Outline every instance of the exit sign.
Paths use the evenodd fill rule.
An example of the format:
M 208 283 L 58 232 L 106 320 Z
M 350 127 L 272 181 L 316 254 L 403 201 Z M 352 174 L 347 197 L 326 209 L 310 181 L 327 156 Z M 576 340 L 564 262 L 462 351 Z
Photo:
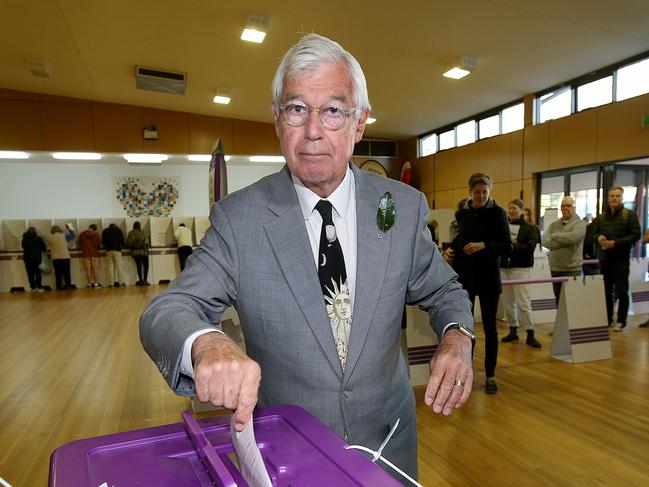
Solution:
M 644 114 L 642 120 L 642 126 L 645 127 L 649 127 L 649 114 Z

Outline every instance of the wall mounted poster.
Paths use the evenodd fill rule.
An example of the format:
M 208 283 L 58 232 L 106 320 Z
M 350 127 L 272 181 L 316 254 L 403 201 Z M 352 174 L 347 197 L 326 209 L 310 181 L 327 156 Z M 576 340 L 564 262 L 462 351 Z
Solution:
M 173 216 L 173 211 L 179 199 L 180 176 L 166 177 L 126 176 L 113 176 L 113 203 L 114 215 L 133 218 L 150 216 L 165 217 Z

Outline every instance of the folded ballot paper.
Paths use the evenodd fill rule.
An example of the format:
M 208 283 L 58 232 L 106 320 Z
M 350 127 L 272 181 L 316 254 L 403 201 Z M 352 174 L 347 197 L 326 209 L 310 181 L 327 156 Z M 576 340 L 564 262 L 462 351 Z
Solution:
M 268 474 L 255 438 L 252 417 L 240 433 L 235 430 L 234 414 L 233 413 L 230 424 L 230 431 L 232 440 L 235 450 L 239 465 L 240 472 L 250 487 L 272 487 L 272 483 Z

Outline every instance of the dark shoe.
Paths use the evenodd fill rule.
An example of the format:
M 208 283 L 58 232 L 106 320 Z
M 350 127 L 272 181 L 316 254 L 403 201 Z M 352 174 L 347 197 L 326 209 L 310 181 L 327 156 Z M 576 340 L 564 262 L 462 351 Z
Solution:
M 114 282 L 112 287 L 116 288 L 119 287 L 119 282 Z
M 150 283 L 148 281 L 144 281 L 143 285 L 146 286 L 150 286 Z
M 626 323 L 619 323 L 615 326 L 614 331 L 619 332 L 624 331 L 627 327 Z
M 489 394 L 496 394 L 498 390 L 496 383 L 494 378 L 487 378 L 485 386 L 486 393 Z
M 137 281 L 135 284 L 135 286 L 143 286 L 143 285 L 142 281 Z
M 536 340 L 533 330 L 529 330 L 528 332 L 527 330 L 527 335 L 526 344 L 534 348 L 540 348 L 542 347 L 541 343 Z
M 517 328 L 513 327 L 510 327 L 510 329 L 509 334 L 504 337 L 500 340 L 504 343 L 506 343 L 519 340 L 519 338 L 517 334 Z
M 639 327 L 644 328 L 645 328 L 649 327 L 649 319 L 648 321 L 643 323 L 639 325 Z

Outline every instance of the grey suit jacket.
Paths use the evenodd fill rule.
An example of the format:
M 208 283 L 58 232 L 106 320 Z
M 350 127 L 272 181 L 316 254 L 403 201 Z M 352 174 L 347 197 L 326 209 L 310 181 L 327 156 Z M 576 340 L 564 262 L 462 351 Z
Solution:
M 445 324 L 455 321 L 474 327 L 468 297 L 432 243 L 427 225 L 428 203 L 420 192 L 399 182 L 360 171 L 352 164 L 355 178 L 357 214 L 357 263 L 355 297 L 347 364 L 343 371 L 337 354 L 304 221 L 287 167 L 212 205 L 211 225 L 198 249 L 192 254 L 183 273 L 160 295 L 154 299 L 140 319 L 141 343 L 169 384 L 178 394 L 193 394 L 193 381 L 178 371 L 184 339 L 208 324 L 217 325 L 224 310 L 232 304 L 237 310 L 245 338 L 248 355 L 260 364 L 262 375 L 258 405 L 296 404 L 305 408 L 349 442 L 377 449 L 397 418 L 401 418 L 400 427 L 385 456 L 416 474 L 416 440 L 415 403 L 400 345 L 401 324 L 404 302 L 418 305 L 430 313 L 432 326 L 439 336 Z M 396 224 L 384 234 L 377 228 L 376 217 L 380 197 L 390 190 L 396 207 Z

